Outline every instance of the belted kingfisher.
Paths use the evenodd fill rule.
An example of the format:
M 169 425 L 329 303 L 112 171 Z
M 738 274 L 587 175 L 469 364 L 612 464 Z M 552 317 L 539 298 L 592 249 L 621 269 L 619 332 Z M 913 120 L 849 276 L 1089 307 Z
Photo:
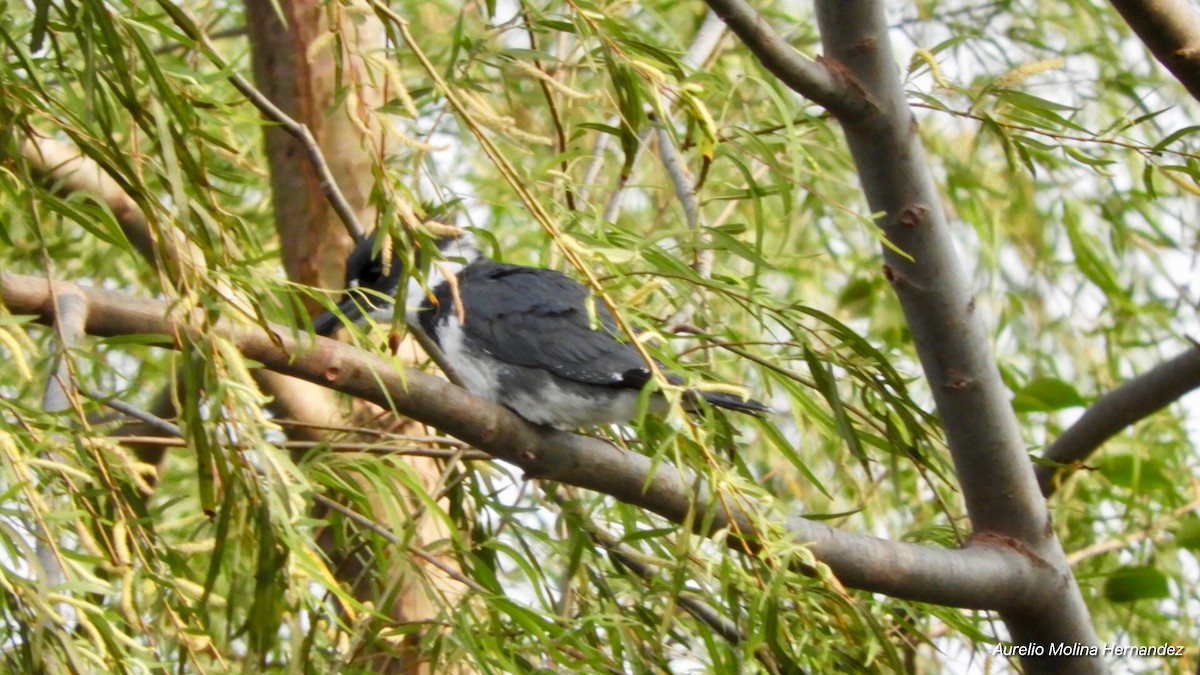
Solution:
M 611 313 L 586 287 L 557 271 L 496 262 L 481 256 L 469 232 L 436 240 L 441 257 L 431 266 L 424 288 L 415 277 L 408 281 L 406 319 L 410 325 L 419 325 L 438 345 L 464 385 L 472 393 L 506 407 L 532 423 L 565 429 L 632 421 L 637 415 L 642 387 L 652 378 L 646 362 L 635 347 L 618 339 L 619 332 Z M 379 323 L 393 319 L 393 301 L 404 271 L 396 254 L 385 271 L 381 254 L 373 253 L 374 236 L 360 240 L 346 261 L 346 296 L 337 307 L 346 320 L 362 324 L 368 315 Z M 761 402 L 724 393 L 695 390 L 687 392 L 690 408 L 698 397 L 715 406 L 748 413 L 769 412 Z M 327 311 L 314 320 L 315 332 L 331 336 L 341 324 L 342 317 Z M 656 393 L 650 398 L 650 411 L 661 412 L 666 408 L 665 397 Z M 683 382 L 678 375 L 666 373 L 671 384 Z

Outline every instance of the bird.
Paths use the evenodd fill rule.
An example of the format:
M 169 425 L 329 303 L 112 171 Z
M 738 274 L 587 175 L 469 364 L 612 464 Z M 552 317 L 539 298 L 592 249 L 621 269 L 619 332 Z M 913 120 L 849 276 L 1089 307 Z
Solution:
M 562 430 L 629 422 L 638 416 L 642 389 L 654 376 L 639 350 L 623 339 L 611 312 L 588 288 L 563 273 L 549 269 L 502 263 L 482 256 L 469 230 L 434 240 L 438 252 L 423 285 L 414 275 L 408 275 L 405 319 L 410 326 L 419 326 L 443 352 L 445 359 L 469 392 L 508 408 L 529 422 Z M 330 337 L 343 323 L 390 322 L 394 314 L 394 299 L 406 272 L 396 252 L 387 266 L 372 234 L 359 241 L 348 256 L 345 270 L 346 292 L 335 312 L 327 311 L 313 320 L 314 333 Z M 721 392 L 692 389 L 685 392 L 685 408 L 697 410 L 697 398 L 717 407 L 752 414 L 771 412 L 762 402 Z M 648 409 L 659 415 L 667 409 L 667 400 L 659 391 L 650 394 Z M 657 364 L 671 384 L 680 384 L 684 379 Z

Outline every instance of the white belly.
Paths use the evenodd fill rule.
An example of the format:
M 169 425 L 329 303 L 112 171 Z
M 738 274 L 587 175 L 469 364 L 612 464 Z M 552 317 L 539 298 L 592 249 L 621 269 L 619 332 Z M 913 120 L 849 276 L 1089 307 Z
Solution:
M 437 328 L 439 344 L 466 389 L 481 397 L 509 408 L 530 422 L 565 429 L 628 422 L 637 417 L 640 390 L 587 384 L 561 378 L 545 370 L 507 364 L 479 350 L 467 349 L 465 334 L 455 315 L 449 314 Z M 665 405 L 660 395 L 651 399 L 651 410 L 658 413 Z

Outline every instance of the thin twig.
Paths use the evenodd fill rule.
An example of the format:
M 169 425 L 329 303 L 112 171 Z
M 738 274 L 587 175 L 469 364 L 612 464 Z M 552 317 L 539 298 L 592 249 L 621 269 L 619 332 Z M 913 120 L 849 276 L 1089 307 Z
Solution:
M 1151 528 L 1147 527 L 1145 530 L 1123 537 L 1114 538 L 1079 549 L 1067 555 L 1068 564 L 1074 566 L 1086 559 L 1125 548 L 1133 544 L 1152 538 L 1157 542 L 1163 534 L 1156 535 L 1152 534 Z M 1169 518 L 1170 524 L 1175 524 L 1182 516 L 1200 509 L 1200 498 L 1173 510 Z
M 221 40 L 229 38 L 242 37 L 247 34 L 247 28 L 244 26 L 237 26 L 208 33 L 209 40 Z M 180 43 L 174 43 L 155 48 L 152 53 L 161 55 L 170 54 L 188 49 L 188 46 Z
M 642 561 L 638 553 L 621 543 L 619 539 L 592 521 L 578 509 L 570 506 L 558 495 L 548 494 L 549 499 L 565 511 L 569 511 L 584 524 L 584 528 L 593 542 L 602 548 L 616 561 L 633 572 L 644 581 L 649 582 L 659 573 L 654 566 Z M 747 638 L 744 631 L 696 593 L 680 592 L 674 600 L 686 611 L 699 621 L 705 624 L 731 644 L 736 645 L 744 643 Z M 755 655 L 770 674 L 781 672 L 780 666 L 765 644 L 755 650 Z
M 343 515 L 384 538 L 390 543 L 403 547 L 405 551 L 409 552 L 436 567 L 441 571 L 462 584 L 481 594 L 491 595 L 490 591 L 476 582 L 442 561 L 436 556 L 413 544 L 405 542 L 381 524 L 337 502 L 322 495 L 314 495 L 315 501 Z
M 158 4 L 172 19 L 175 24 L 186 35 L 203 46 L 207 57 L 221 70 L 228 71 L 231 84 L 270 120 L 278 124 L 304 147 L 307 159 L 318 175 L 319 188 L 341 220 L 354 240 L 360 242 L 366 233 L 336 182 L 320 148 L 307 125 L 293 119 L 275 105 L 239 73 L 229 68 L 213 46 L 205 33 L 175 4 L 166 0 L 158 0 Z
M 603 221 L 608 222 L 616 222 L 621 210 L 623 199 L 629 184 L 633 177 L 633 169 L 636 165 L 648 142 L 650 135 L 655 131 L 651 125 L 640 130 L 638 135 L 634 157 L 626 160 L 626 165 L 630 167 L 629 171 L 620 175 L 616 186 L 610 195 L 603 213 Z
M 564 156 L 561 162 L 561 169 L 564 176 L 569 176 L 569 162 L 565 155 L 567 151 L 567 138 L 560 114 L 549 85 L 545 80 L 537 79 L 538 83 L 547 106 L 550 118 L 554 127 L 556 141 L 558 152 Z M 522 1 L 521 6 L 522 19 L 526 28 L 525 32 L 529 41 L 531 51 L 536 53 L 538 49 L 536 34 L 529 16 L 529 9 L 526 3 Z M 576 210 L 575 197 L 568 180 L 564 185 L 564 195 L 567 207 L 571 211 Z M 534 58 L 533 67 L 549 76 L 539 59 Z
M 172 439 L 160 437 L 138 437 L 140 440 L 132 441 L 153 444 L 162 441 L 182 441 L 183 433 L 179 426 L 167 420 L 115 398 L 101 395 L 85 390 L 84 395 L 116 411 L 133 418 L 169 436 L 180 437 L 176 439 Z M 121 436 L 122 440 L 136 438 Z
M 457 440 L 440 437 L 402 437 L 391 435 L 388 440 L 444 443 L 452 447 L 434 447 L 410 445 L 400 446 L 390 446 L 386 443 L 367 443 L 287 440 L 272 444 L 280 449 L 299 450 L 327 447 L 333 451 L 352 452 L 374 452 L 391 455 L 418 456 L 442 459 L 488 460 L 494 459 L 489 453 L 473 449 Z M 167 437 L 157 436 L 120 436 L 121 442 L 172 447 L 187 447 L 187 442 L 180 427 L 169 421 L 110 396 L 102 396 L 94 392 L 80 391 L 86 396 L 110 408 L 135 419 L 167 435 Z M 299 424 L 289 421 L 292 425 L 326 429 L 331 428 L 313 424 Z M 358 428 L 344 427 L 339 429 L 358 432 Z M 238 442 L 230 447 L 243 447 Z
M 693 260 L 692 267 L 701 279 L 711 279 L 715 258 L 711 245 L 711 236 L 703 224 L 696 193 L 695 181 L 673 141 L 671 134 L 663 121 L 657 120 L 659 154 L 663 165 L 674 186 L 675 194 L 683 209 L 687 226 L 692 233 Z M 687 297 L 666 322 L 667 328 L 690 322 L 702 298 L 701 290 L 693 286 Z
M 1150 160 L 1159 155 L 1168 154 L 1184 158 L 1200 160 L 1200 153 L 1187 152 L 1166 147 L 1162 148 L 1146 144 L 1132 142 L 1110 137 L 1086 136 L 1058 132 L 1004 120 L 965 110 L 958 110 L 934 106 L 927 103 L 913 102 L 912 107 L 971 120 L 990 123 L 1005 129 L 1035 134 L 1059 141 L 1069 141 L 1088 144 L 1108 145 L 1135 152 L 1143 158 Z M 759 133 L 778 131 L 778 126 L 750 132 Z M 803 120 L 795 120 L 795 124 Z M 728 140 L 722 137 L 722 141 Z
M 399 434 L 385 430 L 362 426 L 336 425 L 274 417 L 273 421 L 284 426 L 304 428 L 376 437 L 392 441 L 416 443 L 452 448 L 466 449 L 471 446 L 455 438 L 441 435 Z

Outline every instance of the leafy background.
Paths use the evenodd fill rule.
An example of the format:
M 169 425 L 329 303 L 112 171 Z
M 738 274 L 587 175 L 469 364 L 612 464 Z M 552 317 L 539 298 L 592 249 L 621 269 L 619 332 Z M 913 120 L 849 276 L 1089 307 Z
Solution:
M 990 615 L 846 591 L 820 565 L 810 577 L 786 563 L 805 553 L 781 536 L 757 556 L 739 555 L 612 498 L 526 480 L 512 467 L 489 461 L 448 461 L 433 488 L 416 476 L 397 446 L 445 447 L 444 438 L 339 435 L 309 452 L 290 454 L 244 359 L 220 339 L 197 340 L 180 354 L 155 349 L 139 338 L 92 339 L 69 354 L 71 371 L 84 390 L 146 408 L 164 387 L 177 392 L 183 448 L 172 450 L 151 499 L 138 494 L 151 474 L 114 436 L 99 401 L 86 395 L 58 414 L 40 406 L 57 336 L 13 316 L 0 316 L 0 486 L 1 490 L 0 657 L 15 672 L 53 665 L 72 670 L 370 671 L 361 657 L 416 636 L 431 663 L 481 670 L 734 671 L 764 667 L 763 650 L 785 668 L 891 670 L 998 666 L 987 647 L 1005 633 Z M 627 448 L 701 471 L 709 481 L 759 501 L 767 517 L 800 512 L 854 532 L 955 547 L 970 535 L 939 425 L 902 316 L 880 269 L 879 242 L 839 129 L 822 109 L 792 94 L 731 38 L 699 66 L 682 62 L 706 10 L 699 3 L 395 3 L 329 3 L 321 11 L 387 26 L 386 47 L 356 45 L 346 32 L 316 38 L 310 50 L 366 60 L 369 76 L 399 84 L 371 114 L 390 128 L 391 150 L 373 157 L 378 224 L 398 230 L 397 202 L 462 200 L 456 222 L 482 229 L 497 259 L 570 270 L 555 239 L 575 250 L 656 357 L 695 380 L 741 384 L 782 411 L 768 419 L 672 416 L 600 432 Z M 1186 347 L 1196 331 L 1196 109 L 1104 3 L 908 3 L 891 14 L 899 64 L 1030 452 L 1037 454 L 1102 393 Z M 279 322 L 305 330 L 303 309 L 328 302 L 323 290 L 285 281 L 259 113 L 228 78 L 250 70 L 243 7 L 221 2 L 7 2 L 0 25 L 0 239 L 3 270 L 78 281 L 203 310 L 195 321 Z M 1197 467 L 1195 402 L 1187 399 L 1118 436 L 1050 504 L 1102 639 L 1133 644 L 1175 643 L 1196 632 Z M 35 133 L 73 146 L 101 167 L 142 212 L 160 253 L 179 236 L 200 255 L 178 264 L 149 265 L 122 231 L 111 205 L 44 179 L 21 146 Z M 447 538 L 426 545 L 480 587 L 461 600 L 413 549 L 423 518 L 446 525 Z M 758 4 L 787 42 L 808 55 L 820 50 L 807 7 Z M 33 575 L 32 522 L 55 534 L 69 584 L 54 590 Z M 370 602 L 349 592 L 329 552 L 376 562 Z M 699 225 L 690 226 L 666 163 L 675 155 L 698 181 Z M 400 621 L 384 609 L 393 597 L 415 592 L 434 608 L 424 620 Z M 732 641 L 680 608 L 698 597 L 741 633 Z M 315 494 L 338 497 L 378 525 L 378 532 L 341 513 L 311 510 Z M 547 211 L 560 234 L 547 233 L 532 220 L 516 184 Z M 670 316 L 695 299 L 684 334 L 665 333 Z M 353 107 L 356 83 L 344 80 L 335 103 Z M 189 36 L 197 26 L 214 39 L 211 52 Z M 711 252 L 712 274 L 698 274 L 692 262 Z M 604 215 L 617 193 L 620 213 Z M 355 336 L 376 349 L 380 336 Z

